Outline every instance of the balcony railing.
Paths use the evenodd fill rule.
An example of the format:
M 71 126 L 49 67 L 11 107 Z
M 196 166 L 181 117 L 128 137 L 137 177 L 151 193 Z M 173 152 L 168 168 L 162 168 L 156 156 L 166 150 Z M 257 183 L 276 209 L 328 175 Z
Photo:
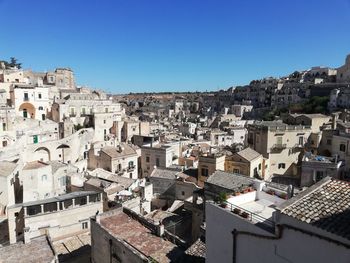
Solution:
M 134 171 L 134 170 L 136 166 L 134 164 L 133 166 L 129 166 L 127 169 L 128 172 Z
M 295 144 L 293 148 L 299 149 L 303 149 L 304 147 L 304 145 L 302 144 Z
M 76 113 L 70 113 L 69 116 L 72 117 L 76 117 Z
M 258 225 L 265 229 L 270 231 L 274 231 L 275 227 L 275 222 L 271 220 L 257 214 L 238 206 L 232 204 L 228 202 L 224 202 L 225 206 L 226 204 L 226 209 L 228 209 L 233 213 L 246 219 L 257 225 Z
M 29 101 L 29 97 L 25 97 L 24 96 L 23 101 Z
M 287 144 L 274 144 L 271 148 L 271 149 L 282 150 L 287 148 Z

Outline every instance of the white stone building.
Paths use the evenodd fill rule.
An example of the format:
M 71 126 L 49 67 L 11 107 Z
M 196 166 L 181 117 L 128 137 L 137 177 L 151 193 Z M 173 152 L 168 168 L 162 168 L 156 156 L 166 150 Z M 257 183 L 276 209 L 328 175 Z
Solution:
M 334 255 L 337 255 L 336 262 L 348 262 L 350 255 L 350 239 L 346 234 L 349 227 L 347 223 L 348 217 L 346 211 L 349 206 L 348 194 L 350 190 L 349 183 L 327 178 L 287 201 L 270 194 L 263 188 L 257 187 L 254 191 L 229 198 L 225 209 L 214 203 L 206 203 L 206 262 L 261 262 L 265 263 L 276 262 L 325 262 L 334 261 Z
M 29 118 L 41 120 L 45 120 L 50 109 L 49 96 L 49 88 L 44 86 L 37 86 L 29 85 L 17 84 L 10 90 L 11 103 L 15 107 L 16 115 L 21 116 L 25 118 Z
M 14 205 L 9 208 L 9 216 L 8 218 L 10 242 L 12 244 L 19 241 L 23 241 L 27 243 L 34 238 L 45 234 L 51 237 L 52 241 L 62 238 L 75 235 L 84 232 L 88 232 L 90 228 L 89 218 L 103 211 L 102 194 L 91 191 L 80 191 L 42 200 L 23 203 Z

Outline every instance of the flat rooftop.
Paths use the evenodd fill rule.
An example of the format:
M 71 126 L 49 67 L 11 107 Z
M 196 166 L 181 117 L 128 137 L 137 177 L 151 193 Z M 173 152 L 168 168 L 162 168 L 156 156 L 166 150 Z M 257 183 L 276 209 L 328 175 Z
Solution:
M 240 207 L 246 210 L 262 217 L 266 219 L 268 219 L 272 220 L 273 211 L 274 212 L 276 211 L 275 207 L 276 207 L 274 203 L 265 199 L 261 199 L 259 200 L 253 201 L 245 203 L 239 205 Z
M 47 240 L 46 236 L 41 236 L 33 239 L 32 238 L 30 243 L 18 243 L 4 247 L 0 247 L 0 262 L 3 263 L 46 263 L 51 262 L 55 259 L 55 255 L 48 240 Z
M 119 239 L 121 239 L 130 244 L 140 252 L 147 257 L 151 257 L 159 262 L 173 262 L 174 258 L 173 255 L 176 258 L 181 256 L 182 252 L 178 247 L 169 241 L 166 240 L 153 234 L 152 231 L 143 225 L 138 221 L 130 217 L 122 211 L 118 213 L 110 216 L 109 217 L 101 218 L 100 223 L 101 226 L 108 230 L 110 234 Z

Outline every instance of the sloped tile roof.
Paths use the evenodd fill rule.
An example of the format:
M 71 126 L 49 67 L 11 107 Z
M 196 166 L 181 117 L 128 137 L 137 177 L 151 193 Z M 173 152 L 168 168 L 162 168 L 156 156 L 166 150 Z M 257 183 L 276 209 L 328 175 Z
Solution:
M 281 213 L 301 221 L 322 229 L 326 231 L 350 240 L 350 182 L 327 178 L 327 180 L 321 181 L 321 184 L 314 185 L 307 194 L 295 197 L 291 199 L 289 204 L 281 209 Z
M 251 161 L 255 159 L 260 156 L 262 155 L 251 148 L 249 147 L 245 149 L 244 149 L 241 151 L 237 152 L 237 156 L 238 155 L 247 160 L 247 161 Z
M 226 189 L 234 191 L 239 189 L 243 186 L 250 186 L 253 182 L 254 179 L 249 177 L 234 173 L 230 173 L 218 170 L 210 176 L 209 177 L 205 183 L 206 184 L 210 184 L 222 187 Z

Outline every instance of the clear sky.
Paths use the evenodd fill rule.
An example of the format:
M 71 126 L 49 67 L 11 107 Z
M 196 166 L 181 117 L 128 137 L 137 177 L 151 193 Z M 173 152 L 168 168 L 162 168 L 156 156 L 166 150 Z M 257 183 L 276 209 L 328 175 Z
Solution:
M 267 76 L 278 76 L 319 65 L 337 67 L 343 64 L 346 54 L 350 53 L 350 0 L 194 0 L 6 0 L 0 0 L 0 59 L 7 59 L 12 56 L 18 58 L 24 67 L 39 71 L 51 70 L 57 67 L 71 67 L 75 72 L 78 84 L 99 88 L 116 93 L 162 91 L 197 91 L 214 90 L 247 83 L 251 80 Z

